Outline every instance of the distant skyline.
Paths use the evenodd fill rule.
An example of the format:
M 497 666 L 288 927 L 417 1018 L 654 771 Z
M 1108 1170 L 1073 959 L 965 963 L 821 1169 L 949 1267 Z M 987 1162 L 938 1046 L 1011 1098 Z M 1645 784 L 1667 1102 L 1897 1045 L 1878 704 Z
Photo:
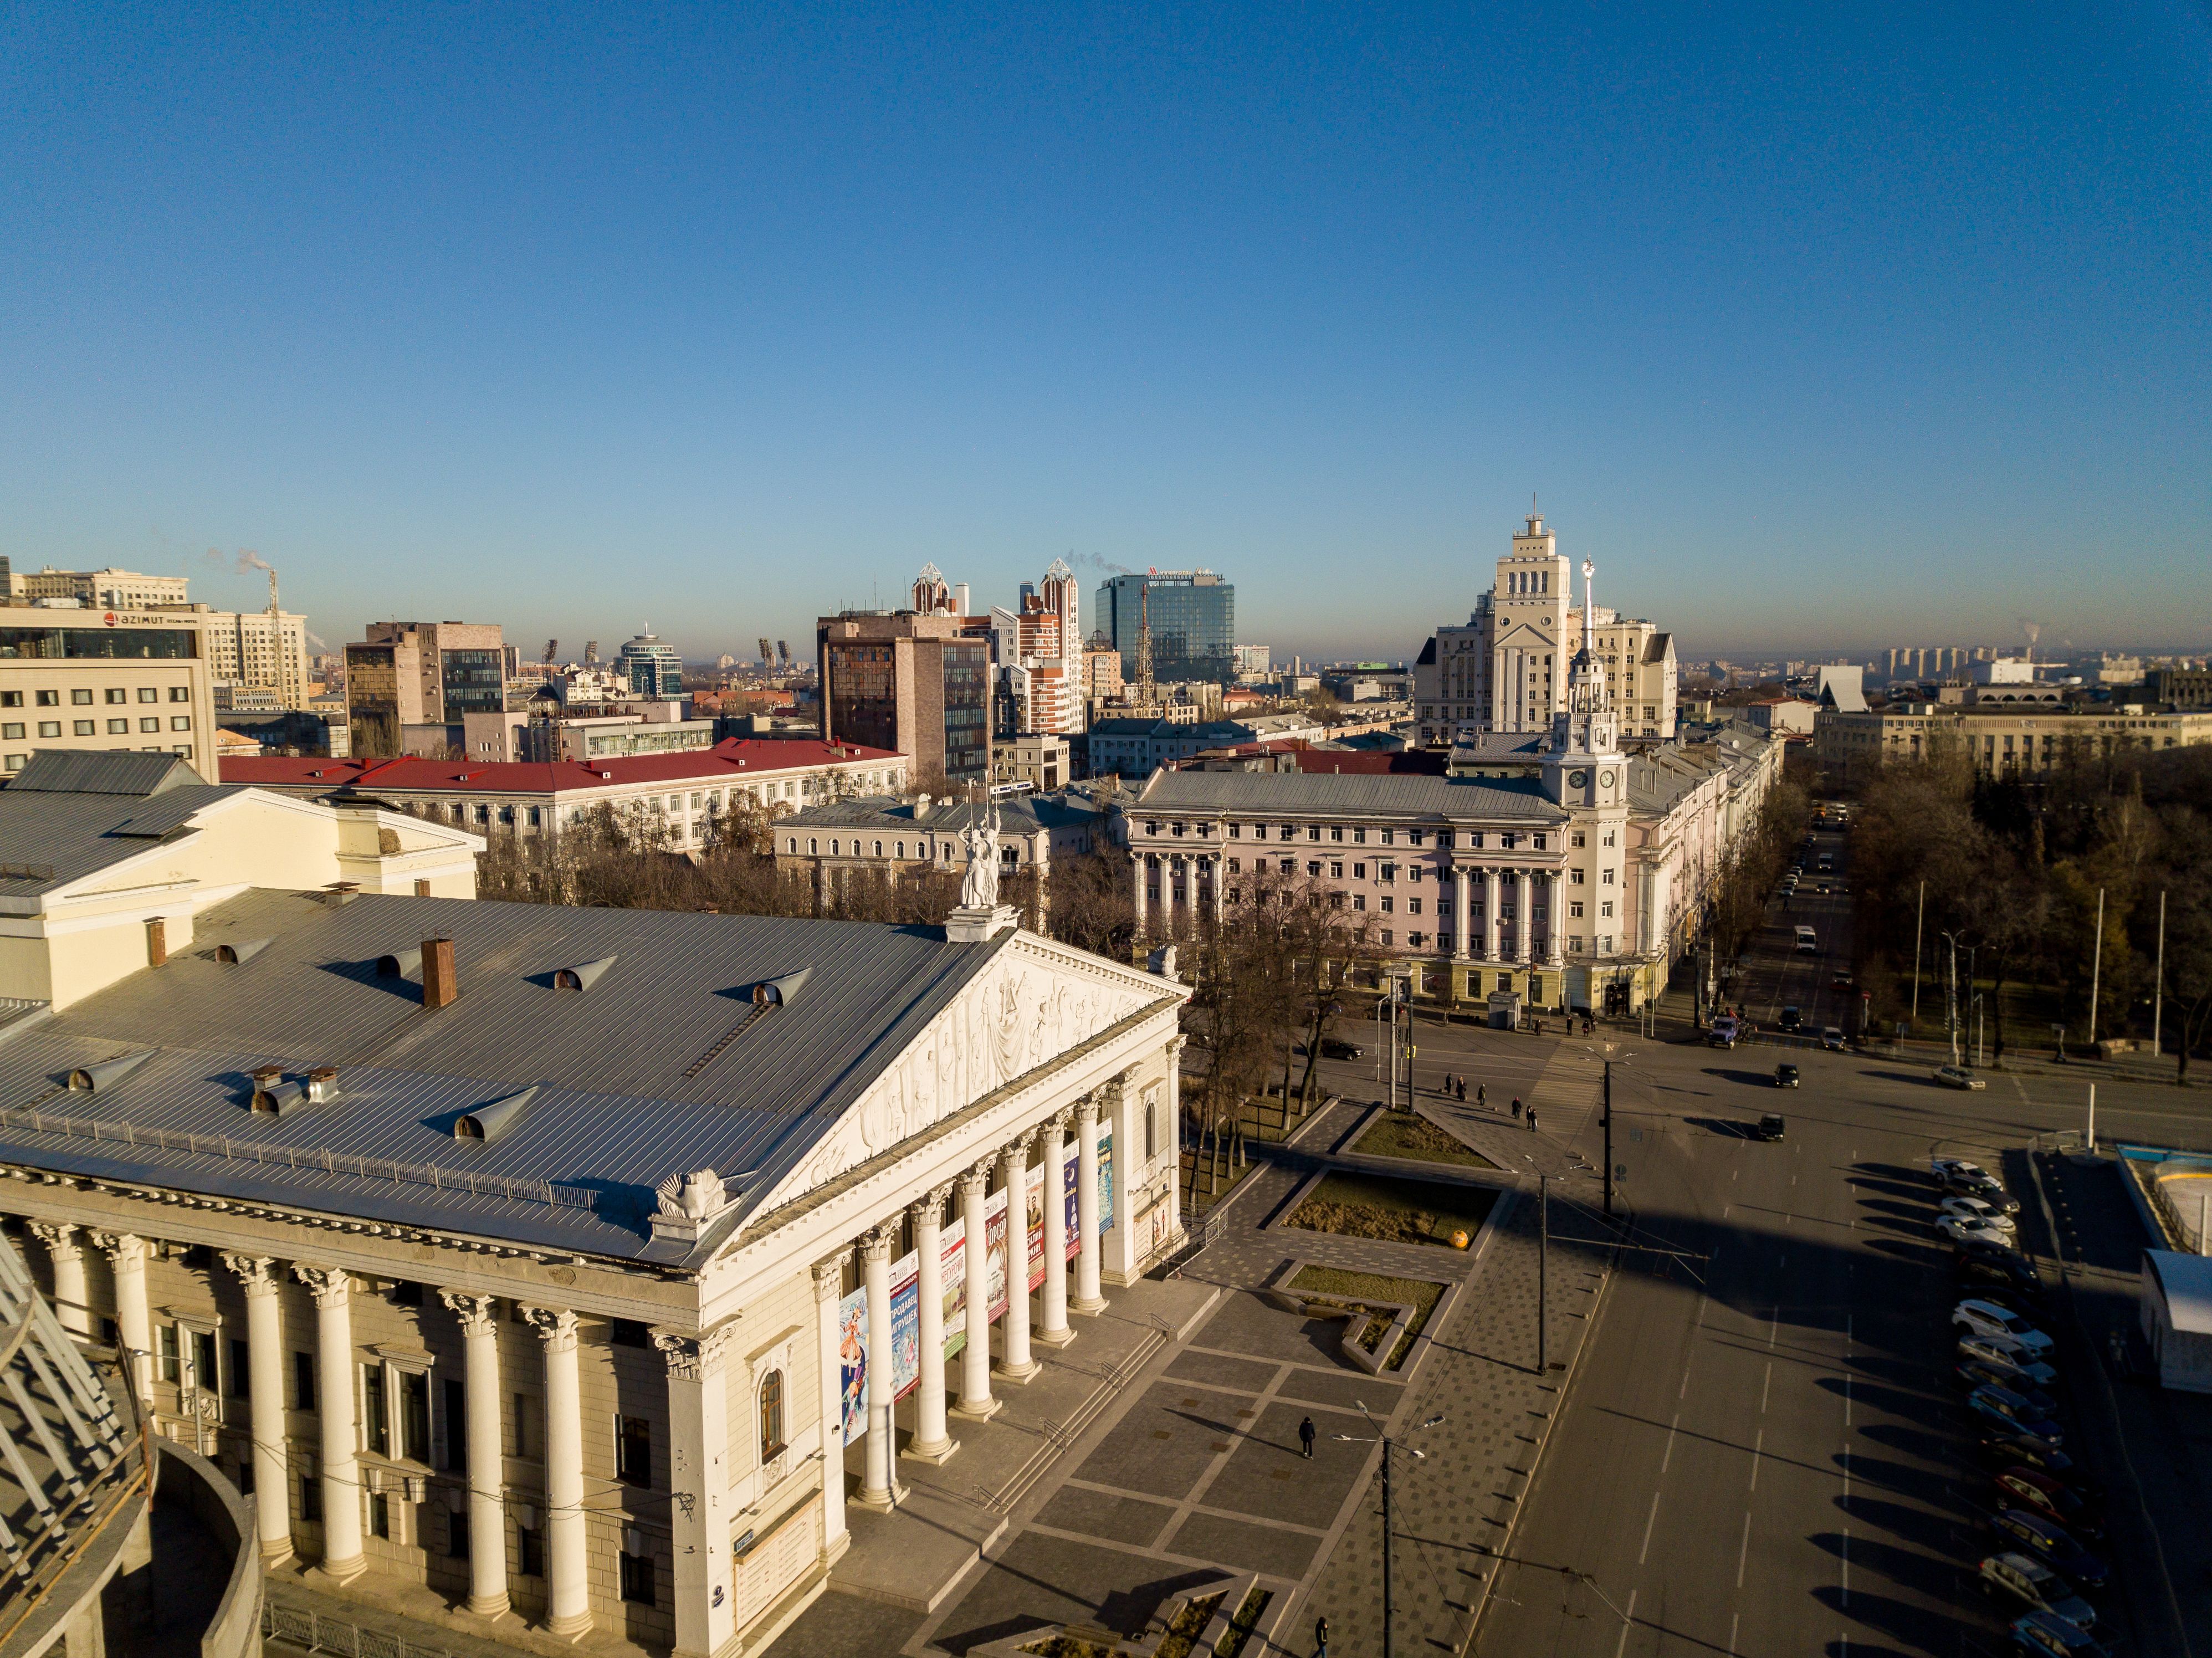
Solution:
M 390 615 L 499 621 L 524 651 L 655 630 L 695 658 L 808 636 L 817 613 L 898 597 L 925 560 L 1000 602 L 1065 556 L 1094 601 L 1099 565 L 1214 568 L 1237 584 L 1240 634 L 1286 655 L 1409 658 L 1434 624 L 1464 617 L 1534 492 L 1569 556 L 1599 562 L 1599 599 L 1674 629 L 1684 659 L 2021 641 L 2205 651 L 2212 627 L 2212 24 L 2185 0 L 2030 11 L 1981 4 L 1863 15 L 1768 8 L 1276 9 L 785 8 L 741 15 L 586 6 L 356 14 L 22 4 L 0 15 L 0 228 L 11 253 L 0 274 L 0 550 L 21 563 L 188 570 L 210 602 L 259 604 L 266 586 L 210 564 L 252 549 L 331 645 Z

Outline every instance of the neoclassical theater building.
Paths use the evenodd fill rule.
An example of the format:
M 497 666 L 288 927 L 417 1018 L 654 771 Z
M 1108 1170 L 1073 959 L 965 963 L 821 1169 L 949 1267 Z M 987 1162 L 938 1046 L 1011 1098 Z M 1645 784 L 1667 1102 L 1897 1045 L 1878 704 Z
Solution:
M 201 1450 L 257 1495 L 264 1555 L 433 1585 L 489 1619 L 520 1616 L 560 1635 L 595 1627 L 689 1655 L 756 1650 L 815 1595 L 848 1541 L 848 1506 L 890 1502 L 900 1457 L 954 1456 L 959 1418 L 975 1418 L 1179 1238 L 1174 1138 L 1179 986 L 1023 932 L 1002 909 L 962 910 L 945 930 L 375 895 L 249 889 L 198 914 L 191 944 L 59 1011 L 16 1002 L 0 1009 L 0 1207 L 69 1326 L 123 1349 L 157 1430 Z

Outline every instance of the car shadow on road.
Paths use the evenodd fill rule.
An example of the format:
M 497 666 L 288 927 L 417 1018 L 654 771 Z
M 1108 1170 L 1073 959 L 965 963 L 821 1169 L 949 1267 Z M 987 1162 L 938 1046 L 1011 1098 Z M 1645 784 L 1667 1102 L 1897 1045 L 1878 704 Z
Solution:
M 1685 1122 L 1721 1137 L 1745 1140 L 1754 1139 L 1753 1124 L 1748 1121 L 1712 1117 L 1691 1116 L 1684 1119 Z
M 1901 1647 L 1883 1647 L 1853 1637 L 1832 1642 L 1822 1650 L 1839 1656 L 1846 1652 L 1853 1658 L 1905 1658 L 1905 1655 L 1942 1652 L 1971 1653 L 1991 1650 L 1984 1643 L 1987 1627 L 1929 1610 L 1925 1606 L 1860 1591 L 1846 1594 L 1838 1584 L 1814 1588 L 1810 1594 L 1831 1612 L 1907 1644 Z M 1831 1540 L 1825 1533 L 1814 1541 L 1825 1544 Z

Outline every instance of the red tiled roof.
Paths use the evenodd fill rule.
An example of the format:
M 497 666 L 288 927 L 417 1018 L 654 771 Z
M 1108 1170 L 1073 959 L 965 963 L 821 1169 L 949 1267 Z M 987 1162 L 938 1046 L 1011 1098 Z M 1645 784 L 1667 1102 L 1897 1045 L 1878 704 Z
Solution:
M 842 764 L 897 759 L 895 752 L 812 740 L 728 738 L 709 749 L 658 755 L 603 758 L 587 762 L 485 762 L 405 757 L 380 760 L 252 756 L 221 758 L 222 778 L 226 784 L 408 791 L 453 791 L 507 794 L 553 793 L 630 786 L 721 781 Z

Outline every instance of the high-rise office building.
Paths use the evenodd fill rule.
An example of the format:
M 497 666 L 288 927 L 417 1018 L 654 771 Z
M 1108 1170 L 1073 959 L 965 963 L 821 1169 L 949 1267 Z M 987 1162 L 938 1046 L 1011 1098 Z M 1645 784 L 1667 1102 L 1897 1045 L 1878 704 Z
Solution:
M 1153 681 L 1208 680 L 1223 684 L 1235 680 L 1235 588 L 1215 573 L 1203 568 L 1188 572 L 1152 572 L 1112 577 L 1098 588 L 1096 624 L 1120 652 L 1125 680 L 1138 677 L 1139 629 L 1148 623 Z
M 266 611 L 210 611 L 203 613 L 203 635 L 209 671 L 213 681 L 270 690 L 275 693 L 276 706 L 289 708 L 304 707 L 309 677 L 304 616 L 280 610 L 274 618 Z
M 653 634 L 642 634 L 625 642 L 618 650 L 617 670 L 625 676 L 635 695 L 654 700 L 678 699 L 683 695 L 683 665 L 680 653 Z
M 993 666 L 991 639 L 965 630 L 963 618 L 949 614 L 848 612 L 817 620 L 817 655 L 823 738 L 903 754 L 911 761 L 908 775 L 919 783 L 939 775 L 954 788 L 988 780 Z
M 148 750 L 179 755 L 208 782 L 221 781 L 214 743 L 215 714 L 202 637 L 203 613 L 185 610 L 82 611 L 20 604 L 0 610 L 0 772 L 18 773 L 37 750 Z
M 154 575 L 109 568 L 93 571 L 64 571 L 47 565 L 38 571 L 1 572 L 0 594 L 22 601 L 73 598 L 87 609 L 140 610 L 159 605 L 181 605 L 186 603 L 187 577 Z
M 381 758 L 457 745 L 468 714 L 502 714 L 506 708 L 503 644 L 500 625 L 446 622 L 429 623 L 387 622 L 368 623 L 364 641 L 346 647 L 348 716 L 351 754 L 357 758 Z M 442 737 L 426 729 L 445 727 Z

